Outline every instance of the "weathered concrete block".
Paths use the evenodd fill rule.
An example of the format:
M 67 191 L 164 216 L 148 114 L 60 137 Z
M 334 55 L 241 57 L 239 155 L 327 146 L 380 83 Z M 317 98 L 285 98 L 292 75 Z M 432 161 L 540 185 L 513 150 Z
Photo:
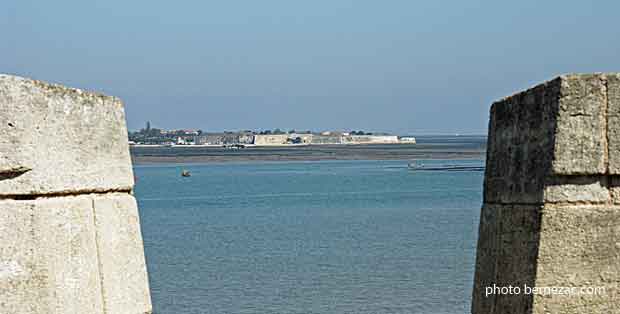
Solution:
M 150 311 L 151 307 L 149 288 L 137 207 L 134 197 L 125 193 L 114 193 L 106 195 L 94 195 L 95 226 L 97 231 L 99 251 L 104 255 L 100 260 L 102 279 L 103 297 L 106 313 L 125 314 L 135 314 Z
M 485 181 L 484 204 L 481 212 L 472 311 L 479 314 L 522 313 L 620 313 L 620 175 L 620 139 L 620 74 L 582 74 L 563 76 L 495 103 L 491 109 Z M 588 294 L 581 291 L 567 295 L 556 292 L 548 295 L 518 293 L 485 295 L 490 286 L 536 288 L 599 289 L 598 293 Z
M 32 200 L 0 200 L 0 313 L 27 314 L 103 313 L 100 278 L 92 205 L 92 199 L 87 196 L 79 196 Z
M 133 183 L 133 175 L 129 153 L 123 106 L 120 100 L 116 98 L 8 75 L 0 75 L 0 195 L 38 195 L 54 193 L 69 193 L 83 191 L 131 190 Z

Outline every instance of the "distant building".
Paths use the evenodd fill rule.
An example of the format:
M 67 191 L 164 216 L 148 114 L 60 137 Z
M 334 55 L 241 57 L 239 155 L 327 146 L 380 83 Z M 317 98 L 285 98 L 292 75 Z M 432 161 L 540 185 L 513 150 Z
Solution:
M 241 144 L 253 144 L 254 142 L 254 134 L 250 132 L 246 132 L 238 134 L 238 143 Z
M 399 138 L 400 142 L 405 143 L 415 144 L 416 142 L 416 141 L 415 137 L 414 137 L 404 136 L 406 137 L 401 137 Z
M 329 134 L 325 135 L 326 132 L 323 132 L 321 135 L 316 135 L 312 137 L 311 142 L 312 144 L 319 145 L 342 144 L 342 137 L 338 135 L 328 135 L 332 133 L 331 132 L 327 132 Z
M 187 135 L 199 135 L 200 133 L 200 131 L 198 130 L 181 130 Z
M 195 140 L 193 137 L 179 136 L 176 141 L 176 145 L 195 145 Z
M 143 144 L 164 145 L 168 143 L 179 145 L 212 145 L 217 146 L 240 145 L 274 146 L 283 145 L 327 145 L 350 144 L 383 144 L 406 143 L 415 143 L 415 138 L 407 136 L 400 138 L 396 136 L 383 133 L 366 133 L 362 131 L 343 132 L 337 131 L 326 131 L 321 133 L 301 132 L 297 132 L 292 130 L 288 133 L 265 131 L 260 134 L 256 134 L 251 131 L 247 131 L 212 133 L 204 133 L 200 130 L 183 129 L 171 130 L 161 130 L 156 128 L 151 130 L 152 136 L 147 136 L 143 130 L 129 134 L 129 139 L 138 144 Z M 151 127 L 149 122 L 147 127 Z
M 257 145 L 261 146 L 265 146 L 284 145 L 289 144 L 289 134 L 262 134 L 264 135 L 257 134 L 259 135 L 254 135 L 254 144 Z
M 245 144 L 252 144 L 254 141 L 254 133 L 244 132 L 242 133 L 211 133 L 195 136 L 194 138 L 197 145 L 222 145 Z
M 398 137 L 394 135 L 353 135 L 349 136 L 342 136 L 342 142 L 346 144 L 391 144 L 399 142 Z
M 295 144 L 311 144 L 312 142 L 313 134 L 303 133 L 304 134 L 297 133 L 293 133 L 291 134 L 290 135 L 290 139 L 293 139 Z

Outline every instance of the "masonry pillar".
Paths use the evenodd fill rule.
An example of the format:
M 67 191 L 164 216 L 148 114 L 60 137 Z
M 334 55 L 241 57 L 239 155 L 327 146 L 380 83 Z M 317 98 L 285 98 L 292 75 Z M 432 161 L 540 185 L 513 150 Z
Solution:
M 12 76 L 0 75 L 0 313 L 23 314 L 139 314 L 151 312 L 149 288 L 136 202 L 132 194 L 133 176 L 127 141 L 127 131 L 122 103 L 116 98 Z
M 620 74 L 581 74 L 577 75 L 565 75 L 494 103 L 491 109 L 484 190 L 484 203 L 481 211 L 472 310 L 475 314 L 524 313 L 620 313 L 620 135 Z M 520 287 L 520 294 L 506 294 L 488 289 L 494 287 Z M 525 286 L 532 288 L 555 287 L 561 288 L 551 293 L 527 293 Z M 563 288 L 574 288 L 570 294 Z M 594 294 L 589 288 L 600 288 Z

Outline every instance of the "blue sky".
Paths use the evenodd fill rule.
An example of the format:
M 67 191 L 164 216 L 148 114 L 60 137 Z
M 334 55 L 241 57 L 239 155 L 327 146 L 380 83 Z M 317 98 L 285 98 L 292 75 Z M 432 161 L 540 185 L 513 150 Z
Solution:
M 324 0 L 302 1 L 183 1 L 137 1 L 117 0 L 95 1 L 51 1 L 5 0 L 0 3 L 0 71 L 102 92 L 120 97 L 125 101 L 129 129 L 139 129 L 148 119 L 155 128 L 199 128 L 212 131 L 246 129 L 358 129 L 409 134 L 486 134 L 489 104 L 494 100 L 562 73 L 620 71 L 620 28 L 617 23 L 620 1 L 364 1 Z

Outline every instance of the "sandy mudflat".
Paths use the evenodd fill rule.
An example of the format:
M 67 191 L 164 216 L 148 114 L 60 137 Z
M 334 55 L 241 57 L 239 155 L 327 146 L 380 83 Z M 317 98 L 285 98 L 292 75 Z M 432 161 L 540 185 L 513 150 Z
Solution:
M 361 145 L 341 145 L 290 147 L 256 147 L 240 149 L 229 149 L 214 147 L 131 147 L 131 153 L 134 164 L 157 163 L 189 163 L 263 161 L 305 161 L 328 160 L 404 160 L 427 159 L 481 159 L 485 157 L 486 140 L 482 137 L 469 137 L 465 138 L 431 138 L 419 140 L 419 144 Z

